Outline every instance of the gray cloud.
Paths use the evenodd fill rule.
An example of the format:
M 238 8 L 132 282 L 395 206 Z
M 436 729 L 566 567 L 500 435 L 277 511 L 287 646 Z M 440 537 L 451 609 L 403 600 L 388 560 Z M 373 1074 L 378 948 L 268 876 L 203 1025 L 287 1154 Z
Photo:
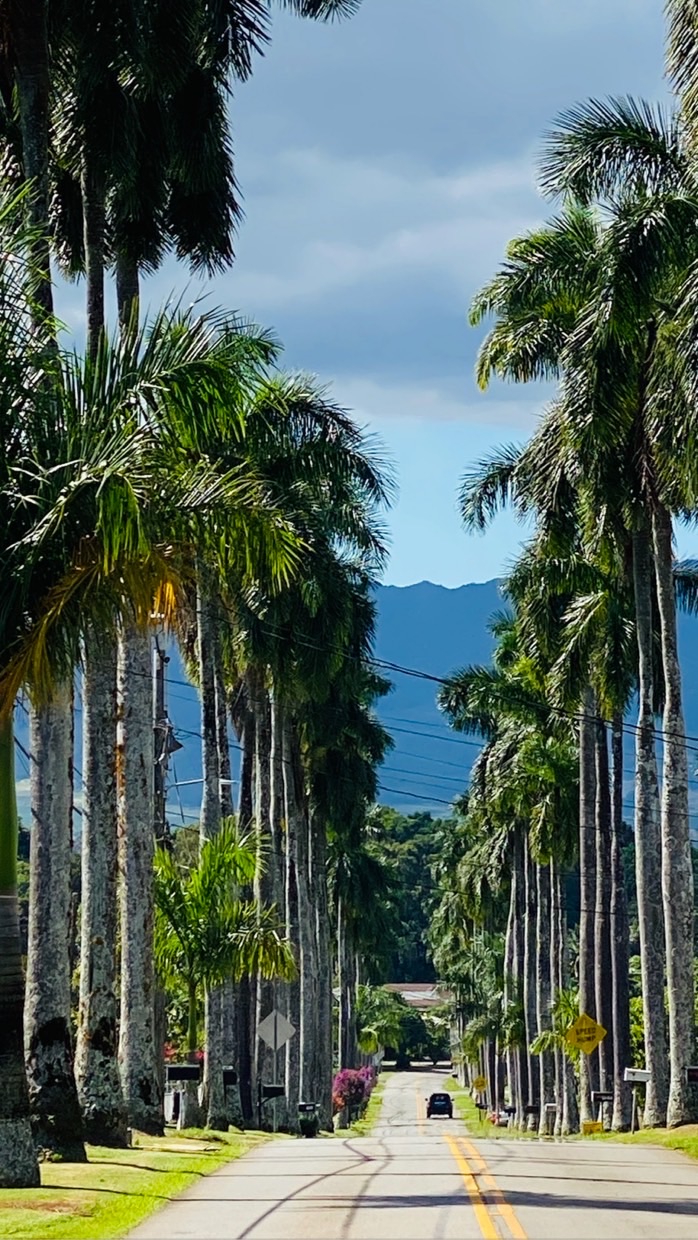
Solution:
M 629 92 L 657 95 L 662 89 L 662 8 L 660 0 L 365 0 L 358 17 L 340 27 L 303 23 L 278 14 L 272 48 L 249 84 L 239 88 L 232 104 L 239 177 L 245 193 L 247 217 L 238 240 L 238 259 L 232 271 L 210 283 L 190 282 L 190 295 L 206 290 L 210 304 L 228 305 L 275 327 L 286 346 L 286 364 L 333 376 L 362 390 L 438 392 L 443 418 L 476 417 L 482 402 L 471 377 L 480 334 L 467 327 L 467 307 L 474 291 L 495 269 L 511 236 L 537 223 L 550 209 L 535 191 L 535 154 L 543 131 L 559 110 L 588 95 Z M 151 306 L 183 283 L 182 271 L 171 262 L 143 292 Z M 64 312 L 81 334 L 82 290 L 69 290 Z M 523 394 L 505 389 L 490 396 L 515 416 Z
M 241 177 L 245 185 L 247 160 L 264 151 L 297 146 L 310 132 L 319 146 L 359 157 L 422 153 L 432 167 L 442 169 L 491 156 L 492 150 L 509 157 L 536 138 L 558 110 L 589 94 L 635 92 L 655 95 L 661 88 L 662 5 L 659 0 L 365 0 L 357 18 L 341 27 L 319 27 L 279 17 L 273 46 L 251 83 L 239 89 L 235 110 Z

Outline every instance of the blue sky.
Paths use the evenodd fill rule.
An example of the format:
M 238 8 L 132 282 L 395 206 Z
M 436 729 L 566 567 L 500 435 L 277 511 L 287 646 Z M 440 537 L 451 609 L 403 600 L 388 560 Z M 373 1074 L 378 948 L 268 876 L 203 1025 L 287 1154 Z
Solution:
M 285 364 L 331 380 L 338 399 L 381 436 L 397 466 L 402 495 L 391 517 L 393 553 L 386 580 L 396 585 L 427 579 L 449 586 L 495 577 L 512 556 L 522 531 L 505 515 L 486 536 L 466 536 L 459 527 L 455 497 L 463 469 L 499 443 L 526 437 L 543 399 L 535 390 L 504 388 L 482 395 L 475 387 L 472 371 L 479 335 L 467 326 L 467 308 L 474 290 L 493 272 L 511 235 L 537 223 L 551 209 L 535 193 L 535 161 L 542 134 L 559 111 L 591 95 L 662 95 L 663 0 L 364 0 L 360 13 L 350 24 L 322 26 L 277 15 L 272 48 L 233 102 L 237 175 L 244 192 L 246 219 L 238 237 L 236 266 L 208 287 L 214 304 L 225 304 L 274 327 L 286 346 Z M 144 299 L 155 301 L 188 278 L 171 264 L 153 282 Z M 681 538 L 681 552 L 690 550 L 693 539 Z

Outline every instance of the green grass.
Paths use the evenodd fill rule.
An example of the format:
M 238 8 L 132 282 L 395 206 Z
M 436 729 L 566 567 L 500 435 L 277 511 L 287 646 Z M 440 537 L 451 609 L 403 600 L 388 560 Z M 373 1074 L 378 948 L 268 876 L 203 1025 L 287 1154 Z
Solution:
M 17 1240 L 110 1240 L 123 1236 L 147 1216 L 177 1196 L 199 1178 L 232 1159 L 239 1157 L 267 1138 L 266 1134 L 230 1132 L 226 1134 L 197 1130 L 154 1138 L 136 1133 L 137 1144 L 126 1150 L 88 1146 L 88 1163 L 43 1163 L 41 1169 L 41 1189 L 0 1189 L 0 1236 Z
M 351 1135 L 358 1136 L 369 1136 L 378 1121 L 382 1105 L 382 1100 L 385 1087 L 385 1079 L 380 1075 L 372 1092 L 363 1117 L 350 1125 L 348 1129 L 338 1130 L 336 1135 L 341 1136 Z
M 639 1144 L 661 1147 L 680 1152 L 694 1159 L 698 1159 L 698 1123 L 671 1130 L 661 1129 L 643 1129 L 631 1135 L 607 1132 L 582 1137 L 579 1133 L 564 1139 L 572 1141 L 582 1139 L 587 1140 L 619 1142 L 629 1144 Z M 454 1096 L 454 1108 L 457 1114 L 465 1123 L 471 1135 L 485 1136 L 489 1139 L 529 1139 L 537 1137 L 537 1133 L 525 1132 L 515 1128 L 500 1128 L 480 1119 L 480 1115 L 468 1090 L 462 1088 L 454 1077 L 445 1079 L 444 1088 Z
M 640 1144 L 666 1148 L 683 1153 L 694 1159 L 698 1159 L 698 1124 L 683 1126 L 677 1129 L 644 1129 L 633 1134 L 627 1133 L 622 1134 L 609 1132 L 592 1135 L 584 1139 L 589 1140 L 621 1142 L 627 1144 Z

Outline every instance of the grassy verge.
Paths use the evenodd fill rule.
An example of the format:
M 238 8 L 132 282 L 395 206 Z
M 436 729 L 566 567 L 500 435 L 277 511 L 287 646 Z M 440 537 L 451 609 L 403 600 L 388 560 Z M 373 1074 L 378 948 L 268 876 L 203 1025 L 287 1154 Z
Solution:
M 641 1130 L 633 1134 L 605 1132 L 582 1137 L 579 1133 L 566 1139 L 570 1140 L 587 1140 L 619 1142 L 629 1144 L 639 1144 L 661 1147 L 679 1152 L 698 1160 L 698 1124 L 683 1126 L 676 1130 L 656 1129 Z M 462 1088 L 454 1077 L 444 1080 L 444 1088 L 453 1095 L 455 1113 L 464 1121 L 471 1135 L 485 1136 L 489 1139 L 529 1139 L 537 1137 L 537 1133 L 525 1132 L 515 1128 L 499 1128 L 482 1119 L 468 1090 Z
M 372 1092 L 363 1117 L 350 1125 L 348 1129 L 336 1131 L 338 1136 L 352 1135 L 357 1136 L 366 1136 L 370 1135 L 379 1118 L 385 1086 L 385 1079 L 380 1075 Z
M 41 1169 L 42 1188 L 24 1190 L 0 1189 L 0 1237 L 12 1236 L 13 1240 L 109 1240 L 123 1236 L 147 1216 L 177 1196 L 196 1180 L 232 1159 L 239 1157 L 267 1138 L 263 1134 L 230 1132 L 226 1134 L 198 1131 L 169 1134 L 162 1139 L 136 1134 L 137 1145 L 127 1150 L 88 1146 L 88 1164 L 64 1163 L 44 1163 Z
M 632 1134 L 609 1133 L 595 1134 L 584 1139 L 591 1140 L 620 1142 L 627 1144 L 640 1144 L 666 1148 L 683 1153 L 694 1159 L 698 1159 L 698 1124 L 683 1126 L 677 1129 L 645 1129 Z

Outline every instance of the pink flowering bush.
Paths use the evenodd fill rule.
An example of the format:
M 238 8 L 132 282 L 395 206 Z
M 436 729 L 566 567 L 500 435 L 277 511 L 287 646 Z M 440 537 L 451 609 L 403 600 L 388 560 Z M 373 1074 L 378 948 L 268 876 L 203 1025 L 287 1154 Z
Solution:
M 362 1067 L 358 1070 L 358 1074 L 364 1082 L 364 1101 L 368 1101 L 374 1087 L 376 1080 L 376 1075 L 375 1070 L 370 1064 Z
M 346 1108 L 351 1112 L 359 1110 L 370 1094 L 372 1086 L 367 1088 L 366 1076 L 362 1076 L 363 1069 L 358 1070 L 344 1068 L 339 1071 L 334 1078 L 332 1090 L 334 1110 L 336 1114 Z

